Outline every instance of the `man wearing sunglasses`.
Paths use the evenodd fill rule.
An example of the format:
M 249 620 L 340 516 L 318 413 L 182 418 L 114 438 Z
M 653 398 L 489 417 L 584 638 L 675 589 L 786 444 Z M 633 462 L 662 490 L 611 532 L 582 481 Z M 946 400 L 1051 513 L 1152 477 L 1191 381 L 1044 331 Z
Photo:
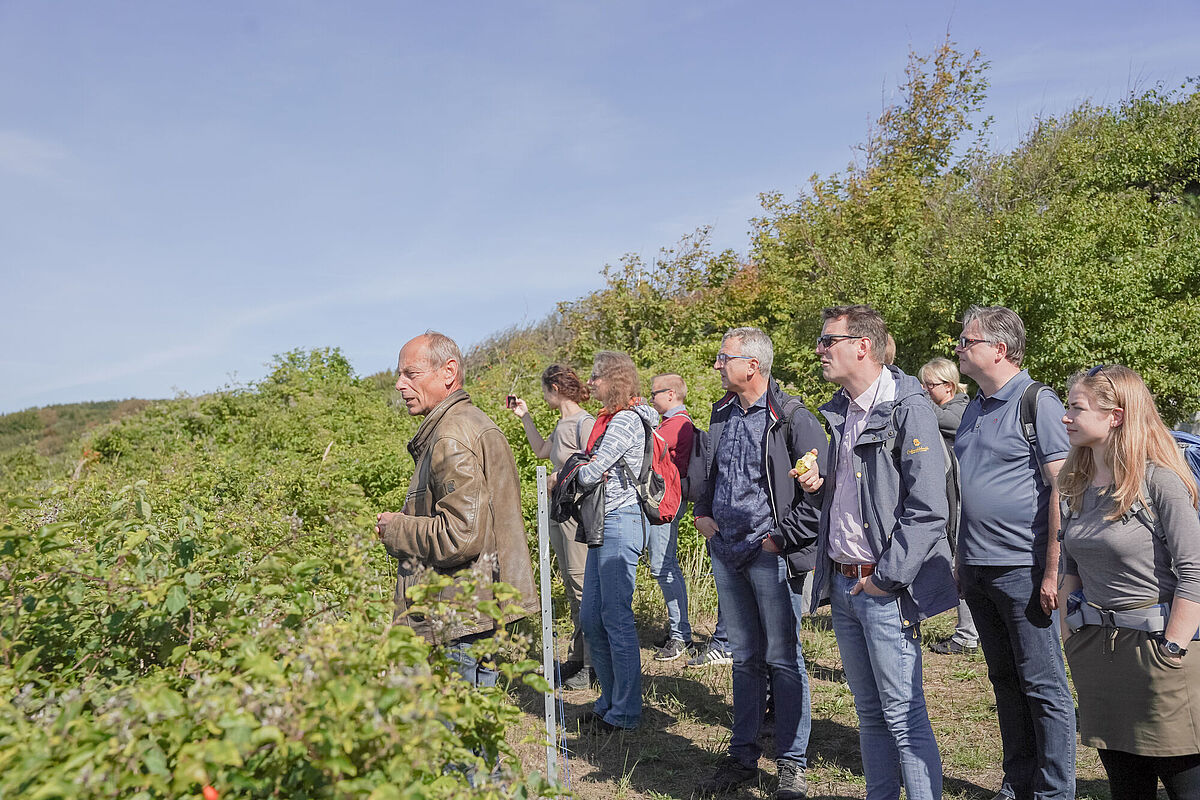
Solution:
M 946 464 L 935 412 L 920 382 L 893 366 L 885 366 L 888 333 L 883 318 L 868 305 L 825 308 L 823 329 L 815 347 L 825 379 L 842 387 L 821 409 L 832 436 L 828 463 L 795 475 L 801 486 L 821 510 L 813 602 L 828 600 L 842 663 L 859 718 L 860 746 L 868 800 L 898 797 L 902 785 L 909 800 L 938 800 L 942 795 L 942 764 L 927 711 L 922 681 L 920 621 L 957 605 L 945 532 L 948 512 L 945 478 Z
M 770 338 L 758 328 L 736 328 L 726 333 L 714 363 L 727 393 L 713 407 L 709 431 L 711 444 L 705 484 L 694 507 L 696 529 L 708 540 L 717 590 L 733 650 L 733 726 L 728 754 L 697 788 L 701 795 L 724 793 L 758 777 L 759 731 L 764 715 L 768 671 L 776 702 L 775 745 L 779 783 L 772 800 L 799 800 L 807 795 L 805 776 L 811 716 L 808 679 L 798 631 L 801 603 L 788 582 L 812 569 L 817 517 L 789 475 L 792 463 L 814 448 L 823 461 L 828 443 L 820 424 L 799 399 L 783 392 L 772 377 L 773 347 Z
M 954 441 L 960 465 L 962 512 L 956 556 L 958 585 L 975 621 L 994 691 L 1003 747 L 1004 782 L 995 800 L 1066 800 L 1075 796 L 1075 718 L 1054 617 L 1057 605 L 1059 504 L 1054 481 L 1069 449 L 1061 400 L 1048 388 L 1038 392 L 1033 437 L 1023 429 L 1020 412 L 1022 397 L 1034 381 L 1021 366 L 1027 340 L 1022 320 L 1009 308 L 971 306 L 963 317 L 963 332 L 956 348 L 962 374 L 976 381 L 979 391 L 966 408 Z

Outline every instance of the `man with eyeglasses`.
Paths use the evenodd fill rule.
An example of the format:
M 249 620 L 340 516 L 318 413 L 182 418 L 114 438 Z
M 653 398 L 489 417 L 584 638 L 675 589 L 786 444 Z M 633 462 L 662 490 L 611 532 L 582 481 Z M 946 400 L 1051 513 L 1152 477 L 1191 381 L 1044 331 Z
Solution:
M 679 521 L 686 509 L 683 504 L 670 523 L 650 526 L 647 539 L 646 555 L 650 572 L 662 591 L 668 617 L 668 633 L 666 641 L 653 657 L 659 661 L 672 661 L 689 653 L 692 646 L 692 633 L 688 617 L 688 601 L 686 584 L 677 558 Z M 693 441 L 694 429 L 685 405 L 687 387 L 682 377 L 674 373 L 662 373 L 652 378 L 650 402 L 662 417 L 658 429 L 681 476 L 687 476 Z
M 789 584 L 789 565 L 794 579 L 811 570 L 816 533 L 816 514 L 788 473 L 795 461 L 814 448 L 823 461 L 828 443 L 819 423 L 798 398 L 785 394 L 771 376 L 773 349 L 770 338 L 758 328 L 735 328 L 726 333 L 714 363 L 727 394 L 714 404 L 709 429 L 711 448 L 705 485 L 695 506 L 696 529 L 708 540 L 716 586 L 733 651 L 733 725 L 728 754 L 696 789 L 703 795 L 728 792 L 758 776 L 759 732 L 764 716 L 768 670 L 776 702 L 775 738 L 778 779 L 774 800 L 798 800 L 806 796 L 807 749 L 811 727 L 809 685 L 798 629 L 802 603 Z
M 868 305 L 825 308 L 823 329 L 815 347 L 824 378 L 842 387 L 821 409 L 831 434 L 829 463 L 795 474 L 800 485 L 821 510 L 813 598 L 814 604 L 828 600 L 842 663 L 858 715 L 861 753 L 868 800 L 898 798 L 902 785 L 909 800 L 939 800 L 942 792 L 942 765 L 923 693 L 920 621 L 957 605 L 945 530 L 948 512 L 945 484 L 945 459 L 935 412 L 919 381 L 884 363 L 889 336 L 882 316 Z
M 1055 621 L 1057 602 L 1059 504 L 1054 481 L 1069 449 L 1061 400 L 1048 388 L 1038 391 L 1033 437 L 1023 429 L 1020 410 L 1023 395 L 1034 379 L 1021 367 L 1027 338 L 1021 318 L 1009 308 L 971 306 L 963 317 L 963 330 L 956 349 L 962 374 L 976 381 L 980 389 L 965 409 L 954 443 L 960 466 L 962 513 L 956 557 L 958 583 L 976 624 L 994 692 L 1003 747 L 1004 782 L 995 800 L 1066 799 L 1075 796 L 1075 717 Z

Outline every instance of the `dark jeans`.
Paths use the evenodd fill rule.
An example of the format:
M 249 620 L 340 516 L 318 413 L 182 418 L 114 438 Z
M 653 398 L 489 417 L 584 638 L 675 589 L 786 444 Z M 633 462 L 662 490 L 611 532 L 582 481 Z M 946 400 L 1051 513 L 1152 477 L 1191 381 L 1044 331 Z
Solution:
M 1112 800 L 1156 800 L 1158 780 L 1162 781 L 1170 800 L 1195 800 L 1200 797 L 1200 754 L 1169 757 L 1144 756 L 1115 750 L 1099 749 L 1099 755 L 1108 776 Z
M 961 590 L 975 621 L 994 691 L 1003 748 L 1004 791 L 1019 800 L 1071 800 L 1075 795 L 1075 726 L 1074 703 L 1068 688 L 1056 614 L 1047 615 L 1040 609 L 1039 592 L 1043 571 L 1037 566 L 991 566 L 959 565 L 958 574 Z

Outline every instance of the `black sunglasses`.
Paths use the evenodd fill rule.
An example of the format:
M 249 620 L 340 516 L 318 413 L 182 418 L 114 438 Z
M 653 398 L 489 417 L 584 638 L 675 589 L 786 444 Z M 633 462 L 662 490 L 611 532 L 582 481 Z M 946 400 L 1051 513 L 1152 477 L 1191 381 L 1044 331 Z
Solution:
M 867 337 L 845 334 L 822 334 L 816 338 L 816 346 L 824 349 L 828 349 L 838 341 L 846 339 L 852 339 L 867 338 Z
M 1116 391 L 1116 386 L 1111 377 L 1107 374 L 1106 369 L 1113 365 L 1102 364 L 1089 369 L 1085 376 L 1088 378 L 1092 378 L 1098 375 L 1103 376 L 1109 383 L 1115 394 Z

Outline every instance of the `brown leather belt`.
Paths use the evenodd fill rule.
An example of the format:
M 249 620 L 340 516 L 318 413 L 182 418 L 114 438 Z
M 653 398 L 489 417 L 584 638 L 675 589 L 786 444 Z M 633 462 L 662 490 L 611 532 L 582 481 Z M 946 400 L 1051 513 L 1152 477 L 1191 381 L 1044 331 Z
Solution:
M 836 569 L 843 575 L 849 578 L 864 578 L 872 575 L 875 571 L 875 564 L 844 564 L 835 562 Z

